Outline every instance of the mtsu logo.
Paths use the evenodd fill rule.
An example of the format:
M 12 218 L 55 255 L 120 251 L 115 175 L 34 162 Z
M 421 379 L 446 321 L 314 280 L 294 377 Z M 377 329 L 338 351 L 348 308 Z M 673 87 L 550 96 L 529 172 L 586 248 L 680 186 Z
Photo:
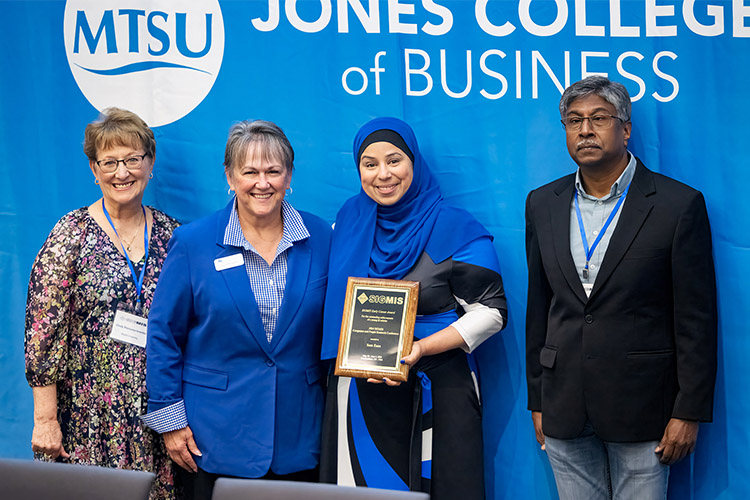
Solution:
M 99 110 L 112 106 L 128 109 L 137 113 L 151 126 L 161 126 L 178 120 L 194 109 L 208 94 L 220 70 L 224 49 L 224 30 L 222 14 L 217 0 L 196 0 L 176 2 L 169 0 L 69 0 L 66 4 L 64 20 L 64 39 L 69 65 L 79 87 L 91 104 Z

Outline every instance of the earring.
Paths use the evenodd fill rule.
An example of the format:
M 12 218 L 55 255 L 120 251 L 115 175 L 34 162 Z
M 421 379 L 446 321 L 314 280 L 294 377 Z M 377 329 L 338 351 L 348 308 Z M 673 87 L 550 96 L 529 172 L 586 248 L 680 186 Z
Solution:
M 152 179 L 153 177 L 153 172 L 151 172 L 149 176 L 149 179 Z
M 227 194 L 230 195 L 231 195 L 233 191 L 231 187 L 227 190 Z
M 95 184 L 98 185 L 100 184 L 100 182 L 98 178 L 95 178 Z
M 287 190 L 287 195 L 292 195 L 293 191 L 292 187 L 290 186 Z

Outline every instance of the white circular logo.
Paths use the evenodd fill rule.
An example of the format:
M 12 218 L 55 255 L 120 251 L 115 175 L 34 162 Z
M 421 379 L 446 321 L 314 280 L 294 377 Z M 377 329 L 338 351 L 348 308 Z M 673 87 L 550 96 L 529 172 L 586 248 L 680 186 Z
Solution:
M 90 103 L 100 111 L 111 106 L 128 109 L 138 114 L 150 126 L 155 127 L 171 123 L 188 114 L 206 97 L 213 85 L 220 70 L 224 49 L 224 24 L 218 0 L 195 0 L 176 2 L 169 0 L 69 0 L 66 4 L 64 18 L 64 37 L 66 53 L 71 70 L 79 87 Z

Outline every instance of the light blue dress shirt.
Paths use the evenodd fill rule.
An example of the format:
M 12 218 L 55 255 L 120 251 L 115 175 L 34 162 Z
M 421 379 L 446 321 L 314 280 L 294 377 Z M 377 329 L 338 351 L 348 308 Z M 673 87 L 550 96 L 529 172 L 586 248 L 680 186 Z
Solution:
M 287 266 L 287 250 L 296 242 L 309 238 L 309 234 L 299 213 L 287 201 L 282 201 L 283 235 L 278 245 L 274 259 L 270 265 L 265 260 L 245 238 L 241 227 L 236 207 L 231 213 L 222 243 L 241 248 L 244 260 L 245 267 L 255 299 L 258 305 L 261 318 L 269 343 L 271 342 L 276 326 L 286 284 Z
M 240 224 L 236 206 L 231 213 L 224 235 L 223 244 L 238 247 L 242 250 L 245 267 L 255 299 L 258 305 L 267 340 L 271 342 L 276 326 L 286 283 L 288 249 L 296 242 L 311 237 L 300 214 L 286 201 L 282 201 L 283 234 L 272 264 L 267 263 L 245 238 Z M 163 433 L 184 428 L 188 425 L 184 401 L 181 401 L 141 416 L 143 422 L 157 432 Z
M 575 187 L 579 194 L 578 200 L 589 249 L 599 234 L 619 199 L 632 180 L 635 172 L 636 162 L 634 155 L 628 152 L 630 159 L 624 171 L 611 187 L 610 193 L 601 198 L 596 198 L 586 193 L 581 181 L 580 167 L 576 173 Z M 624 203 L 619 209 L 593 253 L 589 265 L 588 278 L 584 278 L 583 272 L 586 262 L 586 255 L 576 212 L 574 196 L 570 204 L 570 249 L 577 272 L 582 283 L 589 294 L 594 284 L 613 233 L 623 209 Z

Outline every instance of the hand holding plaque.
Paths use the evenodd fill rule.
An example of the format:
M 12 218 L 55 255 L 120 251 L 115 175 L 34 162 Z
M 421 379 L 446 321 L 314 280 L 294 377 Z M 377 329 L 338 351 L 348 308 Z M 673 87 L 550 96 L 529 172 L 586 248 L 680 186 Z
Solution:
M 400 360 L 411 352 L 419 289 L 419 282 L 409 281 L 349 277 L 346 294 L 335 374 L 341 376 L 382 379 L 386 377 L 396 381 L 404 381 L 408 379 L 409 365 L 401 364 Z

